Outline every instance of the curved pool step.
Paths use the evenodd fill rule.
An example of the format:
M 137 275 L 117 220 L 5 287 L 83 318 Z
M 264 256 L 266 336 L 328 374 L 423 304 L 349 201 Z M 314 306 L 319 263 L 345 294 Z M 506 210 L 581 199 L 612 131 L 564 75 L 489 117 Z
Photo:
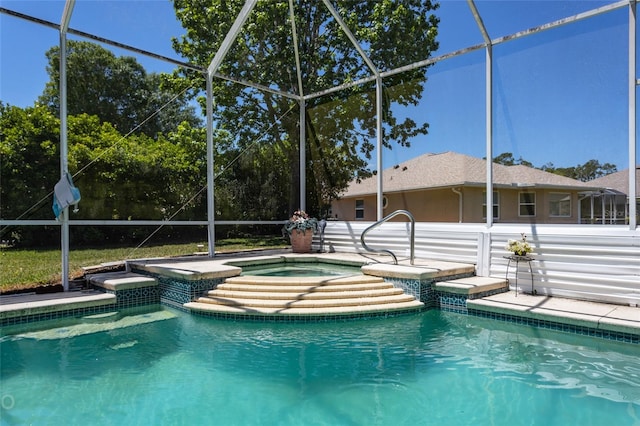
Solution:
M 186 303 L 184 306 L 193 312 L 215 316 L 227 317 L 231 316 L 238 319 L 256 317 L 263 319 L 270 316 L 276 318 L 281 317 L 298 318 L 306 320 L 325 320 L 331 317 L 345 317 L 352 318 L 368 316 L 381 316 L 402 314 L 418 312 L 422 310 L 424 304 L 414 299 L 413 301 L 401 303 L 381 305 L 337 306 L 318 308 L 297 308 L 253 307 L 204 304 L 197 302 Z
M 301 277 L 256 276 L 236 276 L 225 279 L 225 284 L 245 284 L 258 286 L 259 285 L 297 286 L 317 286 L 340 285 L 366 284 L 381 283 L 385 283 L 384 278 L 361 274 L 353 274 L 355 275 L 337 276 L 327 276 L 315 277 L 311 276 Z
M 217 286 L 215 290 L 226 291 L 251 291 L 250 286 L 257 292 L 276 293 L 333 292 L 358 291 L 373 291 L 394 288 L 392 284 L 387 282 L 373 282 L 375 283 L 346 284 L 335 286 L 325 284 L 317 285 L 312 284 L 304 285 L 279 285 L 272 283 L 267 285 L 263 284 L 254 285 L 252 284 L 231 284 L 223 283 Z
M 296 298 L 280 299 L 272 299 L 262 298 L 258 299 L 240 298 L 231 298 L 214 296 L 201 297 L 195 301 L 202 303 L 218 304 L 230 306 L 263 307 L 269 307 L 285 309 L 290 307 L 311 308 L 317 307 L 354 306 L 358 306 L 376 304 L 378 305 L 402 302 L 408 302 L 414 300 L 413 296 L 402 294 L 398 295 L 391 295 L 368 297 L 351 297 L 351 295 L 345 295 L 341 298 L 337 299 L 317 298 L 307 298 L 307 295 L 300 295 Z
M 380 278 L 364 275 L 354 275 L 341 277 L 259 277 L 255 276 L 233 277 L 228 279 L 206 295 L 184 305 L 190 311 L 215 316 L 253 317 L 257 316 L 290 317 L 309 319 L 325 319 L 329 317 L 345 317 L 373 315 L 384 315 L 415 312 L 423 308 L 424 304 Z
M 300 291 L 290 291 L 286 292 L 278 291 L 270 291 L 260 288 L 256 288 L 254 292 L 249 288 L 245 290 L 221 290 L 217 289 L 209 292 L 207 297 L 201 299 L 213 298 L 232 299 L 282 300 L 322 300 L 341 299 L 345 298 L 345 291 L 330 291 L 325 288 L 321 291 L 317 291 L 313 288 L 307 289 L 303 287 L 294 287 L 297 289 L 304 289 Z M 399 295 L 404 295 L 402 289 L 390 287 L 392 288 L 370 289 L 353 289 L 348 291 L 349 298 L 358 298 L 377 297 Z

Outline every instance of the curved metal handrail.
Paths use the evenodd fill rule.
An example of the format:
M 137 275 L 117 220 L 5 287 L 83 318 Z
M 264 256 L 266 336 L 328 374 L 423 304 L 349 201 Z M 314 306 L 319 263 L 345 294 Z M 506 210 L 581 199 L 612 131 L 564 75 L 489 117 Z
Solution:
M 369 247 L 365 242 L 365 235 L 370 231 L 396 216 L 401 214 L 407 216 L 409 219 L 411 224 L 410 231 L 410 264 L 414 265 L 415 243 L 415 220 L 412 214 L 406 210 L 396 210 L 382 219 L 376 222 L 364 230 L 361 235 L 361 243 L 364 249 L 371 252 L 382 253 L 386 253 L 392 256 L 394 260 L 394 264 L 398 264 L 397 257 L 393 252 L 387 249 L 374 249 Z

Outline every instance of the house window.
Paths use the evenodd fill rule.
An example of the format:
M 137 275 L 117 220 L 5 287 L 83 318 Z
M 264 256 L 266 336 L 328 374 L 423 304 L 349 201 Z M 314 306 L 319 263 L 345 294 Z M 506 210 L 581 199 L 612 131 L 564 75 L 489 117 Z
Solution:
M 362 199 L 356 199 L 355 202 L 355 219 L 364 219 L 364 200 Z
M 555 217 L 571 217 L 571 195 L 568 193 L 549 193 L 549 215 Z
M 493 191 L 493 219 L 499 219 L 499 194 L 497 191 Z M 482 212 L 483 216 L 482 217 L 486 219 L 487 215 L 486 202 L 486 192 L 483 192 L 483 208 Z
M 536 194 L 533 192 L 519 192 L 519 216 L 536 216 Z

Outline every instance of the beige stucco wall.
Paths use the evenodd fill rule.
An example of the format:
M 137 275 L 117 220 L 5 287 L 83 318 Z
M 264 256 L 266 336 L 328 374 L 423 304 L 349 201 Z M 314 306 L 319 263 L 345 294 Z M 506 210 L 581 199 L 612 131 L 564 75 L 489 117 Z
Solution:
M 387 205 L 383 212 L 385 216 L 396 210 L 402 209 L 410 211 L 418 222 L 459 222 L 460 214 L 460 196 L 450 188 L 416 191 L 387 194 Z M 536 193 L 536 216 L 519 216 L 519 195 L 523 189 L 498 188 L 500 211 L 499 218 L 494 222 L 511 223 L 578 223 L 578 192 L 571 192 L 571 217 L 554 217 L 549 215 L 549 193 L 554 192 L 569 192 L 543 189 L 528 190 Z M 462 193 L 462 223 L 482 223 L 486 221 L 483 215 L 483 206 L 485 199 L 484 188 L 476 187 L 455 188 Z M 376 197 L 372 195 L 362 197 L 346 198 L 334 201 L 332 205 L 332 217 L 342 220 L 350 221 L 355 220 L 356 199 L 364 199 L 364 221 L 376 221 Z M 397 220 L 406 220 L 401 217 Z

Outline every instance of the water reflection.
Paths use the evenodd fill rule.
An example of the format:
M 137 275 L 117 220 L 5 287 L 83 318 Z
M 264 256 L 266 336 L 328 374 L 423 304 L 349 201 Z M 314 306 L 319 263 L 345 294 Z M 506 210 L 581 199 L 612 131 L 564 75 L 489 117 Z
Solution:
M 276 324 L 234 323 L 202 319 L 203 325 L 197 328 L 198 349 L 197 356 L 205 359 L 209 368 L 237 372 L 238 376 L 261 377 L 270 381 L 288 381 L 295 375 L 297 383 L 309 387 L 330 383 L 334 386 L 373 383 L 401 384 L 441 374 L 444 367 L 449 371 L 481 370 L 479 374 L 489 380 L 506 376 L 512 380 L 529 383 L 539 388 L 579 389 L 587 395 L 623 402 L 640 403 L 640 369 L 637 365 L 637 347 L 596 339 L 438 311 L 433 310 L 421 315 L 387 319 L 324 324 Z

